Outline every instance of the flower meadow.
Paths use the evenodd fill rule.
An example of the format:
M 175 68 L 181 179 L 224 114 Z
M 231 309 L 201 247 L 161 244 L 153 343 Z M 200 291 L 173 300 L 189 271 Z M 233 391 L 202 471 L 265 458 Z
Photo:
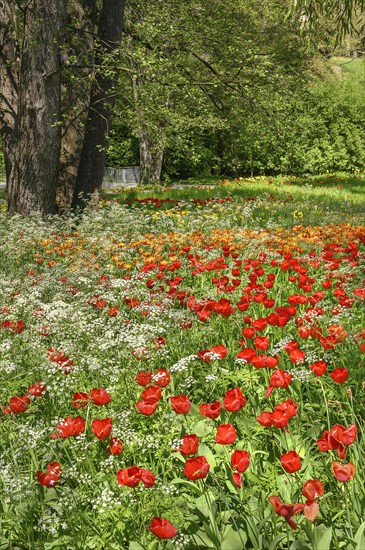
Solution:
M 260 183 L 268 189 L 255 195 L 255 181 L 224 182 L 207 192 L 194 189 L 173 192 L 154 190 L 107 196 L 97 207 L 79 216 L 42 220 L 35 217 L 26 220 L 0 212 L 0 369 L 2 378 L 0 408 L 0 549 L 197 549 L 238 550 L 365 549 L 364 427 L 365 407 L 365 233 L 358 195 L 351 212 L 350 190 L 336 184 L 337 202 L 346 205 L 350 222 L 320 202 L 309 181 L 306 198 L 291 193 L 291 183 L 273 188 L 271 180 Z M 316 210 L 317 224 L 306 223 Z

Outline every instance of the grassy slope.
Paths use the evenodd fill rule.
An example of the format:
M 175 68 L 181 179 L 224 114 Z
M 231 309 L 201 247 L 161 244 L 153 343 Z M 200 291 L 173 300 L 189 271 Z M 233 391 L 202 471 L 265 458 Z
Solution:
M 173 187 L 167 188 L 155 188 L 125 190 L 121 192 L 106 192 L 105 197 L 110 198 L 117 198 L 122 202 L 136 198 L 142 199 L 151 196 L 157 196 L 161 199 L 168 198 L 187 201 L 193 198 L 207 199 L 214 196 L 230 196 L 238 200 L 243 199 L 262 198 L 262 203 L 256 215 L 262 218 L 262 225 L 270 219 L 274 218 L 276 224 L 288 227 L 298 224 L 305 225 L 324 225 L 332 223 L 349 223 L 363 225 L 365 221 L 365 176 L 351 176 L 342 174 L 333 176 L 298 178 L 285 178 L 281 177 L 273 178 L 251 178 L 232 181 L 217 182 L 215 178 L 207 179 L 199 186 L 197 180 L 190 180 L 188 185 L 181 184 L 178 189 Z M 171 204 L 165 203 L 161 208 L 171 208 Z M 196 187 L 190 187 L 193 182 Z

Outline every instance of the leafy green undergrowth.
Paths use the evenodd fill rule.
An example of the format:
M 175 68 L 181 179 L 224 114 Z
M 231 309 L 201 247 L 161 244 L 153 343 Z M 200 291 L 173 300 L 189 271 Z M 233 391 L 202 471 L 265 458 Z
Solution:
M 335 177 L 324 180 L 283 178 L 220 182 L 211 189 L 137 189 L 131 194 L 111 194 L 82 215 L 47 219 L 10 217 L 0 211 L 0 372 L 2 379 L 0 403 L 0 549 L 191 550 L 362 550 L 365 545 L 364 419 L 365 415 L 365 316 L 364 303 L 365 229 L 362 216 L 364 178 Z M 337 207 L 327 212 L 321 196 Z

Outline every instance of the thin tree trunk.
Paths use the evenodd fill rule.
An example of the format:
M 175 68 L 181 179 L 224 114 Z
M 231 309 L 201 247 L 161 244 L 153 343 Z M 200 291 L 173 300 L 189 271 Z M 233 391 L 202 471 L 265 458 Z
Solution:
M 60 57 L 59 46 L 66 15 L 66 0 L 33 0 L 27 3 L 23 33 L 23 44 L 20 75 L 18 113 L 14 133 L 16 144 L 15 161 L 11 168 L 8 184 L 8 212 L 28 215 L 35 211 L 44 216 L 55 212 L 55 201 L 60 153 L 61 135 L 60 124 Z
M 117 73 L 106 73 L 100 70 L 97 75 L 92 89 L 89 110 L 76 184 L 72 205 L 73 208 L 82 207 L 89 201 L 91 197 L 100 191 L 103 179 L 108 141 L 108 136 L 111 127 L 112 113 L 115 100 L 115 87 L 117 83 Z M 106 57 L 119 49 L 121 40 L 122 26 L 124 11 L 124 0 L 103 0 L 100 15 L 98 30 L 98 36 L 100 43 L 99 50 L 95 57 L 95 64 L 101 68 Z
M 141 98 L 140 87 L 143 86 L 143 78 L 133 77 L 132 82 L 135 107 L 138 123 L 138 132 L 140 159 L 140 164 L 141 184 L 160 183 L 163 158 L 164 151 L 165 125 L 162 121 L 157 125 L 154 126 L 154 131 L 155 137 L 151 138 L 151 130 L 148 124 L 148 119 L 145 115 Z M 165 105 L 169 106 L 168 100 Z
M 61 149 L 58 184 L 56 196 L 56 204 L 58 211 L 62 213 L 69 210 L 72 202 L 83 143 L 91 90 L 90 69 L 94 62 L 94 51 L 93 39 L 96 29 L 97 21 L 95 0 L 73 0 L 68 7 L 68 21 L 72 29 L 67 35 L 67 48 L 62 50 L 65 61 L 61 76 L 62 80 L 61 87 L 61 99 L 63 114 Z M 76 56 L 82 66 L 75 69 L 68 65 L 68 55 Z
M 144 126 L 139 129 L 140 168 L 141 178 L 141 184 L 154 183 L 160 183 L 164 149 L 163 144 L 156 141 L 153 144 L 148 136 L 147 130 L 145 126 Z

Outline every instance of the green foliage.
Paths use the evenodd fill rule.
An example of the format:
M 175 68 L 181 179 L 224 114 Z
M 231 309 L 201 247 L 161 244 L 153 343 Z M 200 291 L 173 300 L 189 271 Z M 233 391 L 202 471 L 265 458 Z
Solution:
M 138 3 L 138 9 L 131 4 L 127 17 L 125 49 L 119 92 L 119 105 L 116 111 L 116 127 L 110 140 L 109 163 L 115 165 L 138 164 L 138 142 L 142 132 L 152 153 L 164 150 L 163 177 L 185 179 L 199 175 L 222 174 L 233 176 L 286 173 L 306 173 L 317 174 L 328 171 L 362 171 L 365 166 L 365 64 L 363 58 L 334 57 L 325 63 L 313 50 L 305 50 L 303 41 L 298 38 L 298 22 L 284 19 L 285 7 L 269 0 L 259 4 L 254 0 L 233 3 L 237 10 L 227 15 L 215 3 L 209 8 L 196 0 L 190 0 L 188 9 L 180 5 L 173 10 L 173 0 L 167 3 L 153 5 Z M 196 12 L 202 15 L 198 22 L 191 16 Z
M 9 217 L 0 211 L 1 246 L 0 251 L 0 367 L 3 378 L 0 431 L 0 548 L 94 550 L 152 550 L 193 549 L 305 550 L 364 547 L 364 356 L 360 348 L 364 325 L 363 300 L 359 292 L 362 281 L 364 177 L 262 178 L 222 182 L 205 189 L 172 189 L 157 192 L 151 197 L 137 188 L 135 195 L 115 195 L 79 218 L 73 216 L 49 219 Z M 213 312 L 208 322 L 202 322 L 191 308 L 177 298 L 177 292 L 189 292 L 189 298 L 227 299 L 234 305 L 252 278 L 273 275 L 275 282 L 269 294 L 285 310 L 298 291 L 312 302 L 296 303 L 296 316 L 283 327 L 268 324 L 262 332 L 270 341 L 269 355 L 277 352 L 281 367 L 294 374 L 292 384 L 264 397 L 273 371 L 236 361 L 237 353 L 252 342 L 242 343 L 245 314 L 257 320 L 271 313 L 259 300 L 251 300 L 247 314 L 236 309 L 228 319 Z M 346 450 L 346 461 L 356 464 L 356 478 L 345 485 L 335 480 L 330 467 L 338 452 L 320 452 L 315 442 L 329 425 L 358 425 L 358 437 Z M 316 523 L 310 523 L 302 513 L 295 516 L 299 529 L 291 530 L 281 515 L 275 513 L 267 497 L 277 495 L 286 503 L 305 503 L 302 486 L 309 479 L 320 479 L 325 486 Z M 135 407 L 143 389 L 134 379 L 139 371 L 154 373 L 163 367 L 172 374 L 154 415 L 140 415 Z M 187 458 L 176 451 L 182 436 L 192 432 L 199 437 L 198 453 L 211 465 L 205 480 L 189 480 L 183 471 Z M 198 405 L 219 400 L 233 387 L 242 388 L 248 401 L 243 409 L 232 413 L 223 407 L 219 419 L 202 418 Z M 289 397 L 298 404 L 298 414 L 291 418 L 287 431 L 260 426 L 256 417 Z M 135 465 L 150 469 L 157 478 L 153 488 L 118 485 L 117 471 Z M 299 318 L 320 328 L 326 336 L 331 326 L 346 331 L 333 348 L 324 350 L 318 338 L 298 336 Z M 123 442 L 123 453 L 111 457 L 107 452 L 110 439 L 100 440 L 91 433 L 91 420 L 112 417 L 113 435 Z M 51 438 L 61 419 L 78 415 L 87 420 L 84 436 Z M 48 386 L 43 396 L 33 396 L 24 412 L 4 414 L 12 396 L 23 396 L 40 379 Z M 90 401 L 85 407 L 75 409 L 73 393 L 103 387 L 113 399 L 103 406 Z M 180 531 L 171 542 L 157 540 L 148 528 L 154 515 L 166 518 Z M 245 449 L 252 457 L 248 468 L 242 475 L 242 490 L 233 483 L 231 457 L 233 449 Z M 62 474 L 54 487 L 40 486 L 36 473 L 52 461 L 60 462 Z M 294 448 L 302 458 L 301 470 L 288 476 L 283 471 L 278 457 Z M 214 439 L 219 423 L 235 425 L 238 439 L 230 445 L 221 445 Z M 227 347 L 227 356 L 204 363 L 196 353 L 220 343 Z M 188 394 L 192 406 L 186 415 L 176 415 L 171 408 L 170 396 Z M 294 339 L 307 354 L 303 363 L 296 365 L 282 346 Z M 214 278 L 230 276 L 241 265 L 239 286 L 230 290 L 217 287 Z M 50 358 L 49 349 L 62 351 L 74 362 L 70 372 Z M 335 384 L 328 373 L 341 364 L 350 371 L 347 384 Z M 323 356 L 329 369 L 322 377 L 314 376 L 309 365 Z M 314 281 L 310 292 L 298 287 L 298 268 Z M 338 308 L 338 290 L 355 299 L 349 307 Z M 23 319 L 24 331 L 10 331 L 9 322 Z M 315 307 L 321 315 L 311 316 L 313 302 L 320 291 L 325 294 Z M 166 345 L 156 346 L 156 338 L 163 336 Z M 285 267 L 285 257 L 293 261 L 289 272 Z M 111 305 L 118 310 L 115 317 L 107 313 Z M 178 289 L 172 289 L 176 276 L 181 279 Z M 332 278 L 332 289 L 321 284 Z M 243 267 L 251 263 L 251 274 Z M 139 303 L 129 307 L 132 297 Z

